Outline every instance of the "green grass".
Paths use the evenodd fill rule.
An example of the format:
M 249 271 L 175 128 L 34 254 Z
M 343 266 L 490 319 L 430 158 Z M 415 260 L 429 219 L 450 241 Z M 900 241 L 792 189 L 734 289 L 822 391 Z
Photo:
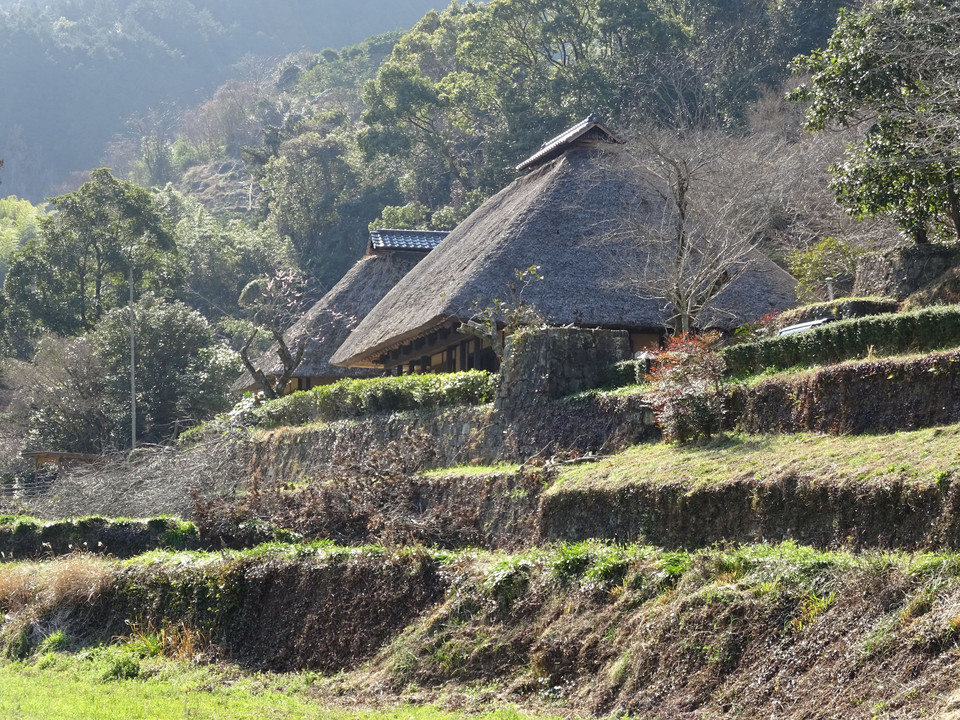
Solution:
M 960 424 L 884 435 L 830 436 L 809 434 L 789 435 L 726 435 L 698 445 L 674 446 L 658 443 L 642 444 L 595 463 L 576 466 L 564 470 L 548 493 L 575 485 L 609 488 L 638 483 L 684 483 L 694 486 L 749 479 L 760 480 L 791 474 L 811 477 L 822 482 L 850 482 L 891 478 L 938 485 L 950 477 L 960 477 Z
M 112 648 L 101 648 L 81 655 L 47 654 L 30 663 L 0 664 L 0 716 L 6 720 L 100 720 L 106 718 L 155 720 L 257 718 L 261 720 L 452 720 L 462 716 L 429 707 L 402 706 L 376 711 L 333 709 L 316 699 L 316 683 L 323 679 L 310 673 L 282 675 L 249 674 L 230 668 L 194 665 L 166 660 L 130 660 L 137 671 L 134 677 L 111 679 L 111 669 L 130 655 Z M 527 717 L 512 707 L 505 707 L 476 717 L 484 720 L 520 720 Z
M 509 473 L 515 473 L 520 467 L 516 464 L 501 463 L 493 465 L 463 465 L 426 471 L 418 474 L 424 477 L 469 477 L 481 475 L 489 475 Z

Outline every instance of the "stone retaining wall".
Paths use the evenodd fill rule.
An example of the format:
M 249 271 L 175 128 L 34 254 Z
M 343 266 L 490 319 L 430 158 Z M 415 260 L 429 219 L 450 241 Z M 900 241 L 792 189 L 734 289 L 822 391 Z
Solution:
M 859 296 L 881 296 L 902 299 L 926 286 L 947 271 L 960 263 L 960 252 L 955 246 L 931 245 L 914 245 L 894 249 L 880 253 L 869 254 L 858 261 L 856 279 L 853 294 Z
M 733 426 L 750 433 L 788 433 L 809 432 L 846 433 L 893 432 L 960 422 L 960 351 L 950 351 L 909 359 L 889 359 L 830 366 L 786 379 L 772 378 L 752 386 L 735 388 L 728 400 L 728 417 Z

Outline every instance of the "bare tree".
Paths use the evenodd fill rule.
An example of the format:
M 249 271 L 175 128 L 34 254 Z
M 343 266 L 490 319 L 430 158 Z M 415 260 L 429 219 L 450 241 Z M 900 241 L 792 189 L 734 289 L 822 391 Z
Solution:
M 704 130 L 678 131 L 647 127 L 634 135 L 626 149 L 612 158 L 608 169 L 622 176 L 623 186 L 629 189 L 615 218 L 608 221 L 607 237 L 621 250 L 618 259 L 621 270 L 611 283 L 632 289 L 638 297 L 663 301 L 673 327 L 686 333 L 696 326 L 700 314 L 727 287 L 751 267 L 770 217 L 775 184 L 761 166 L 774 148 L 748 137 L 738 139 L 720 131 Z
M 268 398 L 279 398 L 302 361 L 308 339 L 302 337 L 292 346 L 286 341 L 285 332 L 302 313 L 305 303 L 302 277 L 294 271 L 280 271 L 272 276 L 265 276 L 249 283 L 244 289 L 240 298 L 240 305 L 248 310 L 255 327 L 239 351 L 242 363 Z M 275 350 L 282 369 L 276 376 L 269 376 L 250 357 L 251 348 L 259 335 L 265 329 L 271 335 L 275 343 Z

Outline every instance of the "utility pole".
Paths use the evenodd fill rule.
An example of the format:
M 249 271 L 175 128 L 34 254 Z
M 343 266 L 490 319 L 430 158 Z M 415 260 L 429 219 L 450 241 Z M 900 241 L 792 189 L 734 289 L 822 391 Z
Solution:
M 130 333 L 130 391 L 131 413 L 131 451 L 135 450 L 136 444 L 137 425 L 136 414 L 136 384 L 135 361 L 135 324 L 134 291 L 132 257 L 128 267 L 129 299 Z

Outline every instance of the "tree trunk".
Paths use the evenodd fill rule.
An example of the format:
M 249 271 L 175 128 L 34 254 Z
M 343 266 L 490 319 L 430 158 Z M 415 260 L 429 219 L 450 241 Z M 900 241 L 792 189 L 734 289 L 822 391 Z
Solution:
M 954 176 L 955 174 L 952 170 L 948 175 L 947 193 L 948 197 L 949 213 L 954 226 L 955 236 L 960 240 L 960 198 L 958 198 Z

